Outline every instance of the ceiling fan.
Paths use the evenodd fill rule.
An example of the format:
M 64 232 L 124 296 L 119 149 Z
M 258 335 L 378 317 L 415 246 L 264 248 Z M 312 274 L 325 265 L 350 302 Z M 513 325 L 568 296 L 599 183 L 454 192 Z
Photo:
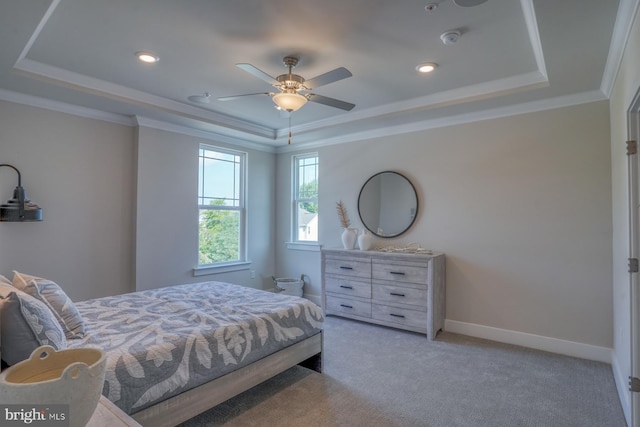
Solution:
M 270 96 L 278 107 L 282 110 L 290 112 L 296 111 L 309 101 L 314 102 L 348 111 L 354 108 L 354 104 L 309 92 L 321 86 L 341 80 L 352 76 L 351 72 L 343 67 L 338 68 L 308 80 L 297 74 L 293 74 L 292 69 L 298 64 L 299 58 L 292 56 L 286 56 L 283 60 L 284 65 L 288 68 L 288 72 L 274 78 L 252 65 L 247 63 L 236 64 L 236 66 L 279 89 L 279 92 L 264 92 L 222 97 L 216 98 L 220 101 L 234 100 L 245 96 L 262 95 Z

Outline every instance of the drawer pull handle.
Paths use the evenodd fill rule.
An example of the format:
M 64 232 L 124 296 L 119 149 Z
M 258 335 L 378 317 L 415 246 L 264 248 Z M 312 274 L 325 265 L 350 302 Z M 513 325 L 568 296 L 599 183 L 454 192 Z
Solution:
M 344 285 L 340 285 L 340 288 L 349 289 L 353 289 L 353 287 L 351 286 Z
M 398 293 L 392 292 L 389 294 L 393 296 L 405 297 L 405 294 Z
M 390 313 L 390 316 L 395 317 L 401 318 L 405 318 L 405 316 L 403 315 L 401 315 Z
M 342 269 L 347 270 L 353 270 L 353 267 L 347 266 L 341 266 L 338 268 Z
M 393 275 L 405 275 L 405 273 L 403 272 L 390 271 L 389 273 Z
M 353 306 L 348 305 L 344 304 L 340 304 L 340 306 L 346 308 L 353 309 Z

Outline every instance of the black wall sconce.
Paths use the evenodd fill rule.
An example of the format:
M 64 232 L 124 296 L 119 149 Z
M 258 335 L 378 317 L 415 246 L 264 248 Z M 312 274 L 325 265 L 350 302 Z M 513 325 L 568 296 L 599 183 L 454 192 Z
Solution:
M 7 203 L 0 205 L 0 221 L 9 222 L 42 221 L 42 209 L 36 204 L 27 199 L 25 190 L 21 187 L 21 174 L 17 168 L 9 164 L 0 164 L 0 167 L 6 166 L 15 170 L 18 175 L 18 186 L 14 189 L 13 198 L 7 201 Z

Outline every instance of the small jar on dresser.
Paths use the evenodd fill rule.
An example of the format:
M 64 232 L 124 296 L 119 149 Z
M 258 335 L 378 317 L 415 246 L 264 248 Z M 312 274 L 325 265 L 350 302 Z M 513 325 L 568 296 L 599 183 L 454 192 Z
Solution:
M 332 249 L 322 248 L 322 288 L 323 308 L 326 315 L 335 315 L 426 334 L 429 340 L 433 340 L 438 332 L 444 327 L 445 305 L 445 254 L 436 252 L 430 253 L 410 253 Z

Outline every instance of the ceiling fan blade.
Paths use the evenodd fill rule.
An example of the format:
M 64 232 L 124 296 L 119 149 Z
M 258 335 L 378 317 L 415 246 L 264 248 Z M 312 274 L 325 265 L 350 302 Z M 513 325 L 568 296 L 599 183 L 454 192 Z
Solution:
M 304 84 L 307 88 L 312 89 L 331 83 L 347 78 L 352 76 L 352 73 L 344 67 L 341 67 L 325 73 L 308 80 L 306 80 Z
M 273 77 L 269 75 L 252 65 L 247 63 L 240 63 L 235 65 L 247 72 L 264 81 L 272 85 L 279 85 L 279 82 Z
M 350 103 L 332 98 L 326 97 L 321 95 L 313 94 L 308 94 L 307 97 L 310 101 L 337 108 L 342 109 L 348 111 L 352 110 L 355 106 L 355 104 Z
M 261 95 L 266 95 L 270 96 L 274 94 L 270 92 L 263 92 L 261 93 L 254 93 L 238 95 L 222 97 L 218 97 L 217 100 L 220 101 L 226 101 L 233 100 L 244 97 L 248 96 Z

